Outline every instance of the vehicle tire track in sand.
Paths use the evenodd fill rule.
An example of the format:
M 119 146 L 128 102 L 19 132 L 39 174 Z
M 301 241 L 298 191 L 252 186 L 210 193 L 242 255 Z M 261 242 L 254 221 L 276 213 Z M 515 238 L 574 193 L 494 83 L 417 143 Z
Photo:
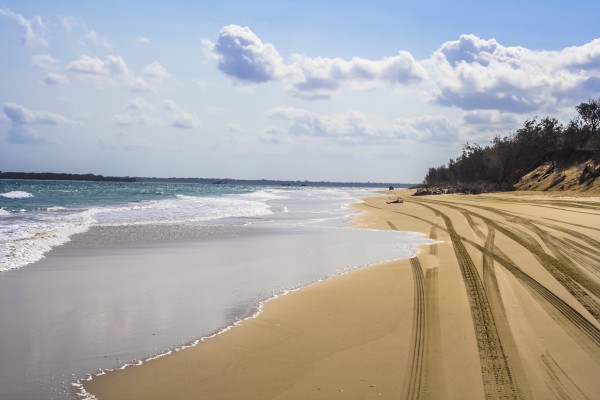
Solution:
M 414 299 L 411 348 L 409 359 L 409 364 L 408 373 L 405 379 L 405 399 L 410 400 L 424 399 L 425 390 L 426 366 L 427 356 L 427 334 L 426 313 L 424 276 L 421 265 L 417 257 L 412 257 L 410 261 L 413 272 L 414 284 Z
M 567 262 L 554 257 L 547 253 L 533 236 L 524 232 L 517 231 L 487 217 L 454 204 L 449 204 L 436 201 L 427 202 L 449 207 L 463 213 L 468 213 L 484 221 L 487 225 L 496 229 L 512 240 L 524 247 L 534 255 L 542 266 L 600 323 L 600 305 L 586 290 L 600 298 L 600 285 L 580 272 L 576 266 L 572 266 Z M 531 220 L 487 207 L 473 205 L 473 207 L 489 211 L 518 223 L 538 235 L 543 241 L 547 242 L 549 234 L 540 228 Z
M 494 259 L 490 256 L 496 248 L 494 241 L 495 239 L 495 232 L 494 228 L 488 226 L 488 232 L 485 243 L 485 250 L 482 254 L 483 276 L 483 280 L 490 307 L 507 357 L 507 361 L 515 381 L 518 391 L 522 398 L 532 398 L 531 393 L 526 389 L 530 386 L 527 384 L 525 370 L 521 362 L 518 350 L 514 340 L 502 298 L 495 272 Z
M 429 237 L 432 240 L 437 241 L 437 226 L 435 225 L 431 225 Z M 435 256 L 439 255 L 438 254 L 438 243 L 434 243 L 429 246 L 429 254 Z
M 600 306 L 582 287 L 588 290 L 595 295 L 600 297 L 600 285 L 579 272 L 576 267 L 571 267 L 566 263 L 546 253 L 538 243 L 533 244 L 531 235 L 524 234 L 519 235 L 514 231 L 509 229 L 486 217 L 480 216 L 484 221 L 500 231 L 514 241 L 521 244 L 535 256 L 543 267 L 585 308 L 596 320 L 600 322 Z M 533 228 L 543 241 L 548 237 L 546 233 L 538 229 Z
M 438 289 L 438 267 L 426 269 L 425 282 L 426 305 L 427 346 L 427 354 L 426 387 L 425 398 L 437 399 L 445 397 L 446 392 L 446 382 L 443 367 L 443 351 L 439 312 Z
M 559 325 L 572 336 L 577 338 L 576 342 L 593 356 L 595 360 L 600 360 L 600 330 L 595 326 L 584 316 L 546 287 L 522 270 L 504 253 L 497 248 L 491 253 L 487 252 L 483 246 L 466 238 L 460 237 L 483 254 L 488 253 L 490 257 L 500 264 L 526 287 L 538 302 Z M 434 224 L 432 222 L 422 218 L 399 211 L 395 211 L 396 213 L 415 218 L 425 223 Z M 407 200 L 420 205 L 426 207 L 420 200 Z M 438 228 L 448 232 L 448 230 L 438 225 Z
M 557 399 L 566 400 L 578 399 L 585 400 L 589 400 L 589 399 L 563 370 L 556 362 L 550 354 L 547 352 L 541 355 L 541 359 L 548 374 L 551 378 L 550 380 L 545 382 L 548 387 Z M 577 394 L 577 396 L 573 398 L 573 394 Z
M 561 327 L 571 335 L 579 338 L 576 342 L 581 346 L 590 352 L 595 354 L 595 359 L 600 360 L 600 330 L 576 310 L 563 300 L 536 280 L 520 269 L 506 254 L 502 252 L 496 247 L 493 253 L 488 253 L 484 248 L 468 239 L 462 238 L 468 243 L 480 251 L 487 254 L 500 264 L 524 285 L 534 296 L 540 304 Z M 585 344 L 591 340 L 590 345 Z
M 476 335 L 476 339 L 479 353 L 485 395 L 485 399 L 521 399 L 511 373 L 497 327 L 490 307 L 483 284 L 478 272 L 460 237 L 453 226 L 452 220 L 445 214 L 436 209 L 444 221 L 451 239 L 466 288 Z M 434 211 L 433 207 L 425 204 L 421 205 Z
M 444 394 L 446 386 L 441 362 L 442 356 L 442 350 L 437 283 L 438 272 L 437 268 L 428 269 L 424 279 L 423 270 L 420 262 L 416 256 L 409 260 L 413 271 L 414 283 L 414 303 L 411 345 L 411 353 L 409 357 L 409 374 L 405 380 L 405 389 L 406 399 L 424 399 L 428 397 L 439 398 L 435 396 L 428 396 L 429 391 Z M 437 225 L 432 225 L 430 236 L 431 240 L 437 240 Z M 390 220 L 385 221 L 392 230 L 399 230 Z M 435 251 L 429 253 L 437 255 L 437 243 L 429 247 L 436 246 Z M 433 352 L 428 351 L 431 345 Z

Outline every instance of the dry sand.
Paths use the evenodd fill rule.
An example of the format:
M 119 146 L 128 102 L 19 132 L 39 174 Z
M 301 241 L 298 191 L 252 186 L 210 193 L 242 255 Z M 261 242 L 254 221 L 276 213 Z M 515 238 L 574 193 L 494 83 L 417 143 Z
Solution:
M 532 195 L 493 194 L 476 196 L 452 195 L 413 198 L 407 190 L 367 199 L 359 208 L 364 211 L 354 221 L 360 227 L 422 232 L 441 243 L 423 248 L 418 257 L 365 268 L 312 285 L 267 303 L 261 315 L 190 349 L 134 367 L 98 377 L 84 386 L 101 400 L 124 399 L 474 399 L 596 399 L 600 393 L 600 197 L 566 198 Z M 400 196 L 405 202 L 387 204 Z

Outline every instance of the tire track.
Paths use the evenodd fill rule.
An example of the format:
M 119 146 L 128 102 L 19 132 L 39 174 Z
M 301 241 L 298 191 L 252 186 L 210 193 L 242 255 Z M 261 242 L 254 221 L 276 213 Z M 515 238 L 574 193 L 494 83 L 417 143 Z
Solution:
M 451 239 L 466 288 L 475 330 L 485 394 L 485 399 L 521 399 L 510 370 L 499 333 L 488 301 L 484 287 L 478 272 L 460 237 L 454 228 L 451 219 L 445 214 L 436 209 L 443 219 Z M 436 210 L 429 205 L 421 204 L 433 211 Z
M 438 293 L 438 267 L 427 269 L 425 277 L 426 305 L 426 313 L 427 317 L 426 322 L 428 335 L 427 336 L 427 353 L 426 398 L 430 398 L 434 399 L 441 398 L 446 395 L 446 384 L 444 372 L 442 365 L 443 355 L 442 340 L 440 323 Z
M 437 241 L 437 226 L 435 225 L 431 225 L 430 232 L 429 236 L 431 240 Z M 438 254 L 438 243 L 434 243 L 429 246 L 429 254 L 435 256 L 439 255 Z
M 571 332 L 582 339 L 577 340 L 578 344 L 596 354 L 595 358 L 600 361 L 600 330 L 576 310 L 563 300 L 536 280 L 523 271 L 503 253 L 499 252 L 497 247 L 493 252 L 487 254 L 518 279 L 533 294 L 538 298 L 545 301 L 540 303 L 549 313 L 566 331 Z M 486 249 L 468 239 L 462 238 L 468 243 L 482 252 L 487 253 Z M 582 342 L 586 339 L 592 342 L 589 346 Z M 571 327 L 577 328 L 575 331 Z
M 580 272 L 576 266 L 571 267 L 569 263 L 558 259 L 546 253 L 540 244 L 530 235 L 523 232 L 519 233 L 489 218 L 477 213 L 455 205 L 442 203 L 438 201 L 431 201 L 433 203 L 455 209 L 462 213 L 466 212 L 484 221 L 487 225 L 496 229 L 512 240 L 524 247 L 534 255 L 538 261 L 596 320 L 600 322 L 600 304 L 586 292 L 583 288 L 600 298 L 600 285 Z M 549 234 L 538 227 L 530 220 L 512 215 L 502 211 L 491 209 L 488 207 L 472 205 L 474 207 L 484 209 L 503 216 L 509 215 L 510 219 L 528 228 L 539 236 L 543 241 Z
M 589 399 L 559 366 L 550 354 L 547 352 L 541 355 L 541 359 L 547 373 L 551 378 L 549 381 L 545 382 L 548 387 L 557 399 L 565 400 L 569 400 L 573 398 L 568 394 L 578 394 L 577 399 L 588 400 Z
M 483 277 L 486 292 L 492 313 L 494 317 L 499 334 L 507 356 L 507 361 L 513 376 L 515 380 L 515 384 L 522 398 L 532 398 L 527 381 L 525 371 L 520 359 L 518 349 L 515 343 L 502 298 L 495 271 L 494 261 L 490 254 L 492 254 L 496 248 L 495 243 L 495 232 L 494 228 L 488 226 L 488 232 L 485 243 L 485 252 L 482 253 Z
M 529 290 L 537 301 L 562 328 L 572 336 L 577 338 L 576 342 L 596 359 L 600 362 L 600 330 L 585 317 L 553 292 L 522 270 L 504 253 L 499 248 L 495 247 L 494 251 L 490 253 L 481 245 L 463 237 L 460 238 L 484 254 L 488 253 L 493 260 L 501 265 Z M 425 219 L 398 211 L 394 212 L 412 217 L 426 223 L 435 224 Z M 429 207 L 421 202 L 423 200 L 410 200 L 406 200 L 425 207 Z M 447 229 L 438 225 L 438 229 L 441 229 L 447 232 Z
M 412 257 L 410 261 L 413 273 L 414 283 L 414 300 L 411 347 L 411 354 L 409 357 L 409 373 L 406 377 L 405 386 L 406 390 L 406 394 L 405 398 L 409 400 L 415 400 L 424 398 L 425 387 L 427 351 L 427 332 L 424 276 L 421 265 L 417 257 Z

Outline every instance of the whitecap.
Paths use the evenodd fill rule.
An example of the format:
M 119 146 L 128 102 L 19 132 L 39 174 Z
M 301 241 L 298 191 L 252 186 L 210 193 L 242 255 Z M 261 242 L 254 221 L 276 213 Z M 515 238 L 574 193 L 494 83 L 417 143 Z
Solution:
M 10 191 L 12 192 L 2 193 L 1 192 L 0 197 L 11 198 L 28 198 L 33 197 L 33 194 L 23 191 Z

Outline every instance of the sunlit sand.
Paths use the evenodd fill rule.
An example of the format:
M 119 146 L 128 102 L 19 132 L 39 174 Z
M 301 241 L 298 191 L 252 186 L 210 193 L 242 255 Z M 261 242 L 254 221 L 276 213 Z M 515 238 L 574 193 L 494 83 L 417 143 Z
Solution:
M 86 389 L 100 399 L 216 399 L 329 399 L 333 398 L 476 399 L 501 399 L 594 398 L 600 391 L 600 304 L 600 199 L 494 194 L 476 196 L 450 195 L 415 198 L 402 191 L 386 196 L 369 198 L 359 208 L 363 211 L 354 221 L 357 227 L 416 231 L 425 233 L 439 243 L 423 247 L 417 257 L 360 269 L 313 285 L 267 303 L 261 315 L 190 349 L 135 367 L 101 376 L 85 384 Z M 401 196 L 403 203 L 387 203 Z

